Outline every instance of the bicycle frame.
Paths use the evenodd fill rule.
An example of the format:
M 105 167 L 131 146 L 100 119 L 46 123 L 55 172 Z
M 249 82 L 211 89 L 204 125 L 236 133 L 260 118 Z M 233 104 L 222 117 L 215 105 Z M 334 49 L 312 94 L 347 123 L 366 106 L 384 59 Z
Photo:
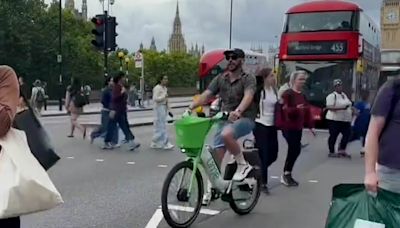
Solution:
M 204 142 L 203 147 L 200 152 L 196 157 L 192 158 L 188 158 L 188 160 L 191 160 L 193 164 L 193 170 L 190 183 L 188 194 L 190 194 L 196 177 L 195 175 L 197 171 L 201 166 L 205 172 L 206 176 L 210 181 L 214 187 L 215 187 L 222 193 L 229 193 L 231 186 L 232 181 L 228 180 L 224 180 L 220 170 L 217 165 L 212 155 L 214 148 L 213 146 L 215 134 L 219 126 L 219 120 L 215 120 L 208 133 Z

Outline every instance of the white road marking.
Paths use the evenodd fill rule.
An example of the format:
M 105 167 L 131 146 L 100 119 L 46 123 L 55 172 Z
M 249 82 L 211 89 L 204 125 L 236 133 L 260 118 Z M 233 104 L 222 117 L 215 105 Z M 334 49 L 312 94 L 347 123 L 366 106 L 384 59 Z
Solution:
M 172 210 L 174 210 L 186 212 L 193 212 L 194 210 L 194 208 L 192 207 L 187 207 L 176 205 L 169 205 L 168 208 Z M 216 215 L 220 213 L 220 211 L 209 209 L 201 209 L 200 212 L 201 214 L 210 215 Z
M 169 166 L 165 165 L 158 165 L 158 168 L 167 168 Z
M 319 183 L 319 181 L 317 180 L 310 180 L 307 182 L 312 183 Z
M 104 159 L 96 159 L 96 162 L 104 162 Z
M 157 228 L 159 224 L 163 218 L 162 210 L 161 209 L 157 209 L 155 213 L 153 215 L 149 222 L 147 224 L 145 228 Z
M 164 218 L 162 212 L 161 206 L 159 206 L 159 207 L 155 212 L 152 217 L 147 224 L 145 228 L 157 228 L 159 224 L 162 220 Z M 194 210 L 194 208 L 175 205 L 169 205 L 169 209 L 171 210 L 187 212 L 193 212 Z M 214 216 L 220 213 L 220 211 L 209 209 L 201 209 L 200 212 L 202 214 Z
M 127 162 L 127 164 L 132 165 L 136 164 L 134 163 L 136 162 Z
M 68 159 L 74 159 L 74 157 L 72 156 L 68 157 L 66 158 Z
M 277 176 L 271 176 L 272 179 L 279 179 L 279 177 Z

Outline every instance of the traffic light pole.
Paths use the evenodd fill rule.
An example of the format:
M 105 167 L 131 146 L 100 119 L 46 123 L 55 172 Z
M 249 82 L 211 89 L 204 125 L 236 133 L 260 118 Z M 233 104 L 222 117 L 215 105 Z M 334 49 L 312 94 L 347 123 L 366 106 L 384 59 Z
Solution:
M 62 101 L 63 95 L 62 97 L 63 91 L 63 87 L 62 68 L 62 2 L 63 1 L 59 0 L 59 54 L 57 57 L 57 61 L 59 65 L 59 98 L 59 111 L 62 111 L 62 105 L 63 107 Z
M 104 11 L 105 19 L 104 36 L 104 51 L 103 49 L 104 55 L 104 77 L 108 77 L 108 50 L 107 45 L 108 37 L 107 39 L 108 19 L 108 11 L 106 10 Z

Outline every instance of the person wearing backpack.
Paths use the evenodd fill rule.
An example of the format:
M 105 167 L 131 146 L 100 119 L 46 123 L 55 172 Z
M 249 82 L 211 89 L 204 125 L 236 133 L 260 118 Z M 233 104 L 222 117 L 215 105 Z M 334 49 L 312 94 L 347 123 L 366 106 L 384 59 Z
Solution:
M 400 79 L 396 78 L 388 81 L 381 87 L 377 95 L 371 111 L 371 118 L 366 138 L 365 169 L 365 176 L 364 183 L 368 191 L 376 193 L 378 191 L 378 187 L 393 192 L 400 193 L 400 163 L 399 142 L 398 144 L 400 129 Z
M 40 80 L 36 80 L 33 85 L 35 86 L 32 88 L 32 92 L 31 101 L 30 101 L 32 106 L 39 115 L 40 115 L 46 98 L 45 97 L 45 92 L 42 86 L 42 82 Z
M 269 195 L 268 182 L 268 167 L 277 160 L 278 154 L 278 130 L 275 124 L 275 108 L 278 101 L 279 102 L 276 85 L 276 77 L 271 68 L 263 68 L 257 77 L 257 90 L 254 99 L 255 103 L 258 104 L 258 114 L 256 120 L 256 125 L 253 131 L 255 139 L 255 145 L 258 150 L 261 162 L 262 178 L 262 188 L 265 193 Z
M 343 91 L 342 81 L 340 79 L 336 79 L 333 81 L 334 91 L 326 97 L 326 108 L 328 111 L 326 115 L 326 119 L 328 120 L 329 136 L 328 141 L 329 153 L 328 157 L 343 157 L 350 158 L 351 156 L 345 151 L 351 135 L 352 109 L 352 102 Z M 342 138 L 339 146 L 338 153 L 335 153 L 335 145 L 339 134 L 342 134 Z
M 71 84 L 67 89 L 65 100 L 65 104 L 66 108 L 70 114 L 71 120 L 71 130 L 69 135 L 67 136 L 70 138 L 74 137 L 74 132 L 76 127 L 77 128 L 82 131 L 84 140 L 86 137 L 86 128 L 79 124 L 78 119 L 80 115 L 83 111 L 83 106 L 86 105 L 86 100 L 84 96 L 81 83 L 79 79 L 75 78 L 71 79 Z

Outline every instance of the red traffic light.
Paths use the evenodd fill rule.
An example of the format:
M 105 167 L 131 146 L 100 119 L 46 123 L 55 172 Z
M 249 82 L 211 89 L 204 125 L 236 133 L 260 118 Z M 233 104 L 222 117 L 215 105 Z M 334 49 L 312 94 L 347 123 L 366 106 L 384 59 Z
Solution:
M 102 15 L 97 15 L 91 19 L 91 22 L 95 24 L 96 26 L 100 26 L 104 24 L 105 22 L 104 17 L 106 16 Z

